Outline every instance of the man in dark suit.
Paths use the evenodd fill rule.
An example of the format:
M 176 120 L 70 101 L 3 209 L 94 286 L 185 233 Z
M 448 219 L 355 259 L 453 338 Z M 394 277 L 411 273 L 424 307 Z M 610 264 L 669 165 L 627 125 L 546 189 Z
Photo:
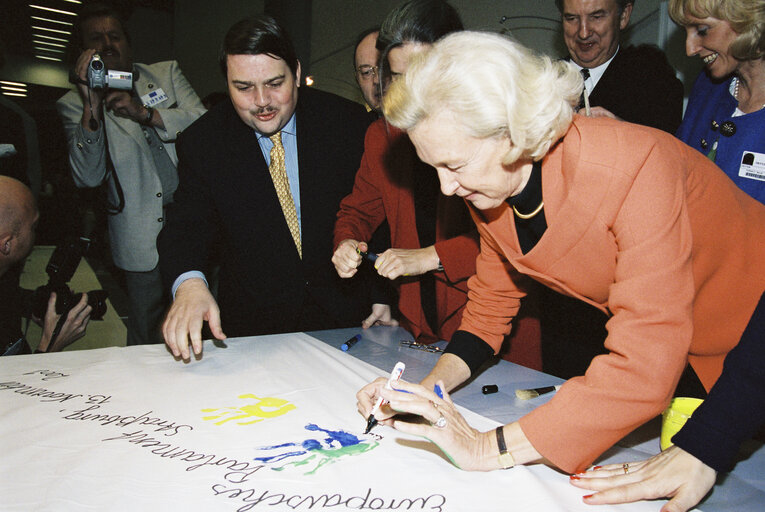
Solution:
M 653 127 L 674 133 L 682 120 L 683 88 L 661 50 L 651 46 L 619 46 L 620 33 L 628 26 L 634 0 L 555 0 L 561 13 L 564 38 L 572 62 L 582 71 L 589 100 L 591 116 L 604 116 Z M 543 371 L 564 378 L 583 375 L 594 356 L 608 351 L 603 347 L 607 334 L 605 324 L 609 318 L 599 310 L 585 303 L 543 287 L 540 291 L 540 322 L 542 341 Z
M 564 38 L 572 62 L 582 70 L 593 116 L 606 116 L 661 129 L 674 134 L 681 121 L 683 101 L 683 87 L 662 51 L 656 47 L 645 45 L 620 47 L 619 42 L 621 32 L 628 26 L 634 0 L 555 0 L 561 14 Z
M 180 182 L 166 224 L 159 238 L 160 268 L 166 284 L 175 296 L 163 326 L 164 339 L 175 356 L 189 359 L 189 341 L 196 355 L 201 352 L 201 328 L 206 320 L 214 337 L 239 336 L 345 327 L 360 324 L 371 306 L 363 297 L 364 284 L 339 279 L 332 265 L 332 233 L 339 202 L 351 189 L 361 158 L 368 117 L 362 106 L 321 91 L 304 88 L 297 94 L 302 69 L 285 31 L 270 17 L 262 16 L 237 22 L 225 36 L 220 58 L 231 101 L 219 104 L 184 132 L 178 142 Z M 220 253 L 218 303 L 211 294 L 203 273 L 213 246 Z M 286 174 L 286 182 L 277 176 Z

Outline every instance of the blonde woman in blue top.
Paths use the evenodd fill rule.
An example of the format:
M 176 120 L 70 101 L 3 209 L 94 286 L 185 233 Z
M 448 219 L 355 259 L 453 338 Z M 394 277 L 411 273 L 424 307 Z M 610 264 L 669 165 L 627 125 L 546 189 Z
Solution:
M 686 29 L 686 51 L 689 56 L 697 56 L 704 60 L 705 69 L 699 74 L 692 91 L 682 124 L 676 136 L 691 146 L 707 155 L 743 190 L 765 204 L 765 87 L 765 3 L 761 0 L 670 0 L 669 10 L 671 18 Z

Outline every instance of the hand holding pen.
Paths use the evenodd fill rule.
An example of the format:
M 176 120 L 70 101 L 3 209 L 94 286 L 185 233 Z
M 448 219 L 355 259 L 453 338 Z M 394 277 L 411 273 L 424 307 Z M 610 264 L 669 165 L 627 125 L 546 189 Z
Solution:
M 384 405 L 385 401 L 376 389 L 383 379 L 377 379 L 377 380 L 361 389 L 357 395 L 358 403 L 358 408 L 361 414 L 367 418 L 367 424 L 364 434 L 368 433 L 377 423 L 380 415 L 380 408 Z M 392 389 L 392 383 L 399 380 L 405 369 L 405 364 L 399 361 L 394 367 L 389 378 L 384 387 L 387 389 Z M 373 396 L 378 396 L 368 416 L 365 416 Z M 377 413 L 378 417 L 375 416 Z
M 338 274 L 342 278 L 349 278 L 355 275 L 364 258 L 373 261 L 376 259 L 376 255 L 367 253 L 368 247 L 366 243 L 350 239 L 346 239 L 339 243 L 332 257 L 332 261 Z

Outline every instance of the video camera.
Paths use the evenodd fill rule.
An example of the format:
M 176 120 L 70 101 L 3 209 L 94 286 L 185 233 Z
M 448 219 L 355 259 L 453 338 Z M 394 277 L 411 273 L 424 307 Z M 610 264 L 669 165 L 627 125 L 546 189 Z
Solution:
M 60 315 L 66 313 L 81 300 L 82 293 L 73 293 L 67 285 L 77 268 L 81 259 L 85 255 L 91 243 L 88 238 L 81 237 L 77 240 L 57 246 L 52 255 L 46 267 L 46 272 L 49 277 L 49 282 L 45 285 L 38 287 L 32 295 L 32 314 L 41 319 L 45 317 L 48 301 L 51 293 L 55 292 L 57 296 L 56 303 L 56 312 Z M 107 310 L 106 300 L 108 296 L 108 292 L 104 290 L 94 290 L 87 292 L 88 298 L 87 303 L 92 307 L 91 320 L 101 320 Z
M 131 90 L 133 86 L 133 79 L 134 77 L 132 72 L 123 71 L 107 70 L 104 62 L 98 53 L 94 54 L 89 63 L 87 73 L 87 79 L 88 87 L 92 89 L 102 89 L 109 88 L 125 90 Z

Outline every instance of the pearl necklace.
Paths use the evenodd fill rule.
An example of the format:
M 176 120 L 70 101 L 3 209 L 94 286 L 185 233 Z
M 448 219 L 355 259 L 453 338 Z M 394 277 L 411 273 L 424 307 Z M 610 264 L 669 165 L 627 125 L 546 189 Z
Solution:
M 737 102 L 740 102 L 739 97 L 739 90 L 740 80 L 738 76 L 737 76 L 733 78 L 734 84 L 734 88 L 733 95 Z M 761 107 L 758 110 L 765 108 L 765 103 L 763 103 Z

